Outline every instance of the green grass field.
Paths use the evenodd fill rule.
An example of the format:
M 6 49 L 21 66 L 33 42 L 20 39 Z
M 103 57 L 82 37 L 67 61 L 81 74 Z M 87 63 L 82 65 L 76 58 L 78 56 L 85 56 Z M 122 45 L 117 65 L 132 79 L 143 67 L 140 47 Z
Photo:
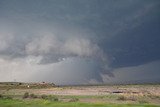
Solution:
M 99 103 L 88 103 L 72 102 L 59 102 L 61 101 L 54 102 L 46 100 L 24 100 L 26 101 L 22 100 L 4 99 L 0 99 L 0 107 L 160 107 L 160 106 L 156 105 L 144 104 L 115 104 Z

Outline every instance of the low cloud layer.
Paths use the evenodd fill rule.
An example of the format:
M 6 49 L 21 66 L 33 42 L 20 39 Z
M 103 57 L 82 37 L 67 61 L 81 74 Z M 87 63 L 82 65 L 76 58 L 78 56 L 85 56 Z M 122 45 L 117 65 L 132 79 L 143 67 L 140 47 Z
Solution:
M 21 81 L 33 81 L 37 82 L 43 81 L 54 82 L 58 84 L 85 84 L 90 83 L 91 80 L 100 83 L 104 82 L 101 76 L 102 73 L 109 74 L 113 74 L 109 70 L 107 55 L 103 51 L 99 46 L 88 38 L 84 38 L 79 36 L 78 34 L 69 36 L 65 35 L 66 37 L 61 38 L 56 35 L 52 32 L 39 31 L 38 33 L 31 30 L 33 36 L 29 37 L 23 41 L 23 40 L 20 36 L 13 33 L 8 34 L 7 32 L 1 33 L 0 37 L 2 38 L 0 44 L 1 45 L 0 52 L 0 64 L 4 66 L 0 66 L 0 70 L 2 74 L 1 81 L 14 81 L 12 80 Z M 16 40 L 19 36 L 22 40 Z M 14 32 L 17 33 L 17 31 Z
M 44 81 L 49 82 L 53 82 L 57 84 L 87 84 L 92 79 L 96 81 L 102 82 L 103 81 L 98 71 L 99 69 L 97 68 L 98 66 L 96 62 L 82 59 L 78 58 L 71 58 L 67 59 L 64 61 L 56 63 L 42 65 L 36 64 L 40 62 L 41 57 L 35 57 L 31 56 L 23 59 L 17 59 L 10 61 L 2 60 L 1 58 L 0 63 L 4 65 L 0 67 L 0 73 L 2 73 L 4 74 L 0 76 L 1 77 L 1 81 L 14 81 L 33 82 L 39 82 Z M 4 71 L 5 69 L 5 73 Z
M 51 54 L 51 57 L 56 58 L 52 60 L 57 62 L 62 60 L 68 57 L 75 57 L 90 58 L 94 58 L 98 60 L 105 61 L 107 60 L 105 54 L 104 55 L 103 50 L 100 49 L 97 44 L 92 43 L 90 40 L 81 38 L 74 37 L 72 38 L 68 38 L 65 40 L 59 40 L 55 35 L 51 34 L 50 35 L 44 34 L 44 36 L 42 36 L 35 38 L 30 42 L 25 45 L 25 48 L 26 54 L 31 55 L 42 55 L 44 57 L 49 57 Z

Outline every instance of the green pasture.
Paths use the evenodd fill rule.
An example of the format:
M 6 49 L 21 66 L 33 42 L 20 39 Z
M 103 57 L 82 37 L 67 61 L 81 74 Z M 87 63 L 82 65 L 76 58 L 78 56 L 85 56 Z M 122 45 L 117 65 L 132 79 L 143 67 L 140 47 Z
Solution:
M 58 101 L 54 102 L 51 101 L 38 99 L 39 100 L 35 99 L 37 100 L 24 100 L 8 99 L 0 99 L 0 107 L 160 107 L 160 106 L 156 105 L 144 104 L 115 104 L 99 103 L 88 103 L 72 102 L 62 102 Z

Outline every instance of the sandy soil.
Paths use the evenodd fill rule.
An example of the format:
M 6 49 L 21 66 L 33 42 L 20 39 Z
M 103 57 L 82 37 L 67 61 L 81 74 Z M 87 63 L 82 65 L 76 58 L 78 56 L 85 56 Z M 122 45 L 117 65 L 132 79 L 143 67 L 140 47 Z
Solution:
M 11 90 L 11 91 L 20 93 L 27 92 L 38 94 L 55 95 L 104 95 L 113 94 L 117 95 L 115 94 L 122 95 L 135 95 L 140 96 L 149 95 L 153 95 L 160 96 L 160 87 L 159 85 L 155 86 L 149 85 L 150 86 L 141 85 L 143 86 L 139 85 L 135 85 L 131 86 L 85 86 L 69 87 L 55 87 L 47 89 L 16 89 Z

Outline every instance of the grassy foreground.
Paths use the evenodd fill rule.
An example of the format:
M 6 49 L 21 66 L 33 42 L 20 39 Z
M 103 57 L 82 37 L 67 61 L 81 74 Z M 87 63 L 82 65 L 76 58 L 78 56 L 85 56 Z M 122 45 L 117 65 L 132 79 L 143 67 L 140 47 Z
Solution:
M 160 106 L 156 105 L 144 104 L 115 104 L 99 103 L 88 103 L 72 102 L 53 102 L 46 100 L 39 100 L 41 99 L 35 100 L 27 100 L 23 101 L 25 100 L 8 99 L 0 99 L 0 107 L 160 107 Z
M 126 85 L 104 86 L 75 86 L 59 87 L 53 86 L 55 87 L 39 85 L 31 83 L 0 83 L 0 107 L 160 107 L 160 85 Z M 26 87 L 29 85 L 31 87 Z

